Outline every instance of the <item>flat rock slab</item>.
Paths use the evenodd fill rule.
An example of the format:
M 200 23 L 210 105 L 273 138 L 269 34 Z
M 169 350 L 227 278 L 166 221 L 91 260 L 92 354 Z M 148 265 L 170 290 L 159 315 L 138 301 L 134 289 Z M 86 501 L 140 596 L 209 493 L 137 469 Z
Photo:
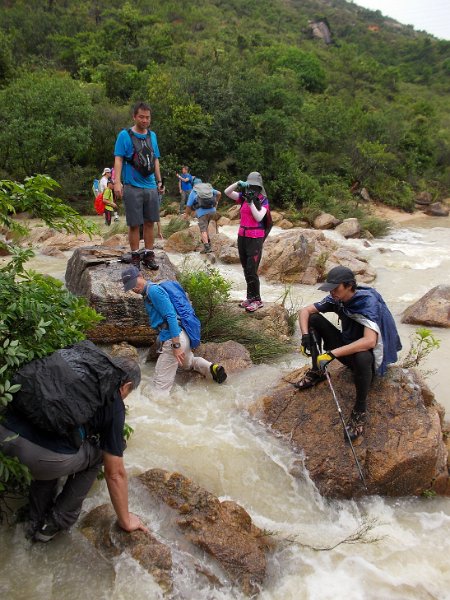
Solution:
M 267 538 L 260 529 L 253 525 L 251 518 L 243 508 L 233 501 L 221 501 L 215 496 L 179 473 L 156 469 L 151 469 L 138 477 L 153 497 L 177 511 L 179 515 L 175 522 L 178 529 L 183 533 L 187 540 L 202 550 L 215 560 L 234 582 L 239 585 L 243 592 L 248 595 L 254 595 L 260 591 L 266 572 L 266 558 L 265 551 L 268 546 Z
M 172 557 L 170 548 L 160 542 L 150 533 L 139 531 L 128 533 L 123 530 L 117 525 L 115 512 L 111 506 L 106 504 L 97 507 L 88 513 L 82 520 L 80 524 L 80 529 L 84 536 L 91 541 L 100 554 L 109 560 L 125 552 L 139 562 L 141 566 L 153 576 L 164 592 L 170 592 L 172 588 Z

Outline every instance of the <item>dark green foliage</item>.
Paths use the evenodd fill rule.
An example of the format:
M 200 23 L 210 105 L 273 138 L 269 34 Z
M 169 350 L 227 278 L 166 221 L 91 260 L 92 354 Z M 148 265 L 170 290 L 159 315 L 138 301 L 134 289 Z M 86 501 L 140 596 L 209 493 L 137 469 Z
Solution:
M 400 27 L 380 14 L 342 0 L 324 2 L 317 0 L 224 0 L 134 2 L 70 0 L 60 3 L 36 0 L 31 11 L 26 1 L 19 0 L 0 7 L 0 161 L 5 177 L 16 179 L 43 170 L 62 182 L 64 198 L 90 197 L 90 182 L 106 166 L 112 166 L 114 142 L 119 129 L 130 124 L 130 106 L 137 98 L 149 101 L 153 109 L 153 122 L 162 154 L 162 170 L 169 193 L 177 193 L 176 171 L 184 163 L 205 180 L 225 185 L 253 170 L 261 170 L 272 205 L 314 211 L 347 203 L 341 212 L 349 213 L 353 204 L 347 190 L 358 179 L 374 199 L 411 211 L 415 192 L 430 189 L 437 198 L 448 195 L 450 149 L 446 101 L 449 88 L 449 42 L 439 41 L 408 26 Z M 308 21 L 323 20 L 331 30 L 332 45 L 313 38 Z M 339 187 L 339 203 L 333 193 Z

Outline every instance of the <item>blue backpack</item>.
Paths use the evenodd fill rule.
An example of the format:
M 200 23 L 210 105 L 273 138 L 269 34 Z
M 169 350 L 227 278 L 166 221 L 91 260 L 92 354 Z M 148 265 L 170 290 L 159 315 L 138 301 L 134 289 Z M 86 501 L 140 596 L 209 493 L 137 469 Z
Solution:
M 94 194 L 95 198 L 99 193 L 99 181 L 98 179 L 94 179 L 93 181 L 92 190 Z
M 159 284 L 167 293 L 181 322 L 181 326 L 188 336 L 190 340 L 191 349 L 195 349 L 200 345 L 201 339 L 201 324 L 182 286 L 176 281 L 164 281 Z

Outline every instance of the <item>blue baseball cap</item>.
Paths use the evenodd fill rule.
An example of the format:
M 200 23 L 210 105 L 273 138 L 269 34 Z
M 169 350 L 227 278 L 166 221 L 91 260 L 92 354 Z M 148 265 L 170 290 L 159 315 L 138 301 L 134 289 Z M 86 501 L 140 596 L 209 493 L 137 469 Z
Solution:
M 125 292 L 131 290 L 135 287 L 137 283 L 137 279 L 141 274 L 138 268 L 134 266 L 130 266 L 122 272 L 122 280 L 124 287 Z

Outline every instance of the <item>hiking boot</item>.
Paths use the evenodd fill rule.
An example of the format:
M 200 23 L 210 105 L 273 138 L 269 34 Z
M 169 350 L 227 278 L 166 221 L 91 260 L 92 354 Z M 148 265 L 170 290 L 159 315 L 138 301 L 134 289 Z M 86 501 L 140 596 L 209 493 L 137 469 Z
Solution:
M 205 254 L 207 253 L 211 253 L 212 251 L 211 245 L 208 243 L 206 244 L 204 244 L 204 248 L 200 251 L 200 253 Z
M 160 266 L 156 264 L 155 259 L 155 255 L 153 251 L 148 251 L 144 253 L 144 255 L 142 261 L 143 266 L 152 270 L 158 270 Z
M 346 430 L 348 434 L 344 433 L 344 437 L 347 442 L 349 437 L 352 442 L 356 440 L 360 436 L 363 434 L 366 420 L 366 413 L 354 410 L 353 409 L 350 417 L 346 425 Z
M 43 523 L 36 531 L 34 535 L 34 539 L 45 543 L 49 541 L 55 537 L 61 530 L 59 526 L 54 523 L 52 519 L 50 519 Z
M 246 299 L 241 301 L 238 306 L 242 308 L 247 308 L 251 303 L 252 305 L 253 300 L 248 298 Z
M 138 268 L 139 270 L 141 259 L 139 253 L 132 252 L 131 255 L 130 264 Z
M 227 378 L 227 375 L 223 366 L 222 366 L 215 363 L 210 366 L 210 370 L 213 380 L 217 382 L 218 384 L 222 384 Z
M 264 306 L 262 301 L 260 300 L 253 300 L 249 305 L 245 307 L 245 310 L 248 312 L 254 312 Z

